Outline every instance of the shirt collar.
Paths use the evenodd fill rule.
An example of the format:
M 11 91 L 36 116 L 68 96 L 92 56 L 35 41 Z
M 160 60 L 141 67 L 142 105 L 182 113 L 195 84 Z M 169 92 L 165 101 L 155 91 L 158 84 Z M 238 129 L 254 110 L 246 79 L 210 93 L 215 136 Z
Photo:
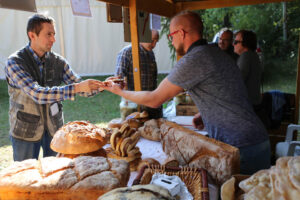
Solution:
M 46 52 L 44 56 L 40 58 L 34 51 L 31 47 L 30 44 L 30 42 L 27 47 L 28 49 L 32 54 L 34 58 L 34 59 L 38 64 L 39 65 L 44 64 L 45 60 L 46 55 L 47 57 L 48 52 Z
M 201 45 L 207 45 L 207 41 L 204 39 L 200 39 L 195 42 L 188 48 L 187 53 L 189 52 L 194 48 Z

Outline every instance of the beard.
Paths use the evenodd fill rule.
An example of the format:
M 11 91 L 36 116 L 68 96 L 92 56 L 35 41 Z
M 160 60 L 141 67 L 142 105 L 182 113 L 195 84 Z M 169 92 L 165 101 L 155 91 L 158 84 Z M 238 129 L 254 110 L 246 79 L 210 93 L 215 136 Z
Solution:
M 178 56 L 182 56 L 185 55 L 186 52 L 184 50 L 183 44 L 179 44 L 177 48 L 175 48 L 176 50 L 176 52 Z

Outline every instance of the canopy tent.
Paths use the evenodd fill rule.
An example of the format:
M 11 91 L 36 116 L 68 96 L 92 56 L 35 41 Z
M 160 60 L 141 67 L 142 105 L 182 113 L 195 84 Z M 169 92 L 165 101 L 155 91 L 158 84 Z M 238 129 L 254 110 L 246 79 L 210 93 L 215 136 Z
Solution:
M 139 51 L 138 46 L 139 40 L 138 35 L 136 14 L 138 10 L 142 10 L 151 13 L 167 17 L 171 17 L 180 12 L 184 10 L 195 10 L 217 8 L 229 7 L 247 5 L 251 5 L 267 3 L 282 2 L 291 0 L 150 0 L 152 1 L 144 0 L 97 0 L 109 3 L 126 7 L 129 7 L 130 10 L 131 32 L 133 51 L 134 76 L 135 88 L 137 91 L 141 90 L 140 82 L 139 63 Z M 294 116 L 295 121 L 291 123 L 298 123 L 299 113 L 299 105 L 300 83 L 300 73 L 299 75 L 300 67 L 300 37 L 299 35 L 298 66 L 297 72 L 296 91 L 296 95 L 295 118 Z

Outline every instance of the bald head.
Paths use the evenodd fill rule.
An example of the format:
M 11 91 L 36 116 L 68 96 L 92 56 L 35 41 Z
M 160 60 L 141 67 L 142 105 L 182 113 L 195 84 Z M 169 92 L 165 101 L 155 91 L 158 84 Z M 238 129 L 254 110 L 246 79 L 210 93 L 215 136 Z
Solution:
M 182 29 L 187 32 L 193 34 L 195 34 L 201 37 L 202 39 L 203 28 L 203 24 L 201 18 L 197 13 L 189 11 L 184 11 L 182 12 L 181 12 L 172 18 L 170 26 L 172 26 L 177 29 Z
M 170 33 L 168 36 L 172 43 L 177 53 L 177 55 L 183 56 L 187 51 L 190 46 L 195 42 L 201 39 L 202 39 L 203 26 L 202 21 L 199 15 L 196 13 L 189 11 L 185 11 L 178 14 L 172 18 L 170 25 Z

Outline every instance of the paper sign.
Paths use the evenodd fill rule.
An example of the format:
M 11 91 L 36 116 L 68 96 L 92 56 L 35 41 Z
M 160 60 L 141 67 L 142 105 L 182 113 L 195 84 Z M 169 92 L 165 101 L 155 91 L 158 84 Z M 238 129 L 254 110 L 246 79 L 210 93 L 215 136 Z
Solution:
M 50 106 L 51 114 L 53 116 L 55 116 L 59 111 L 58 105 L 59 104 L 55 103 Z
M 71 5 L 72 9 L 74 15 L 81 16 L 91 17 L 92 16 L 91 13 L 89 2 L 89 0 L 69 0 L 71 1 Z
M 150 29 L 153 30 L 160 30 L 161 28 L 161 17 L 159 15 L 151 14 L 150 15 Z

